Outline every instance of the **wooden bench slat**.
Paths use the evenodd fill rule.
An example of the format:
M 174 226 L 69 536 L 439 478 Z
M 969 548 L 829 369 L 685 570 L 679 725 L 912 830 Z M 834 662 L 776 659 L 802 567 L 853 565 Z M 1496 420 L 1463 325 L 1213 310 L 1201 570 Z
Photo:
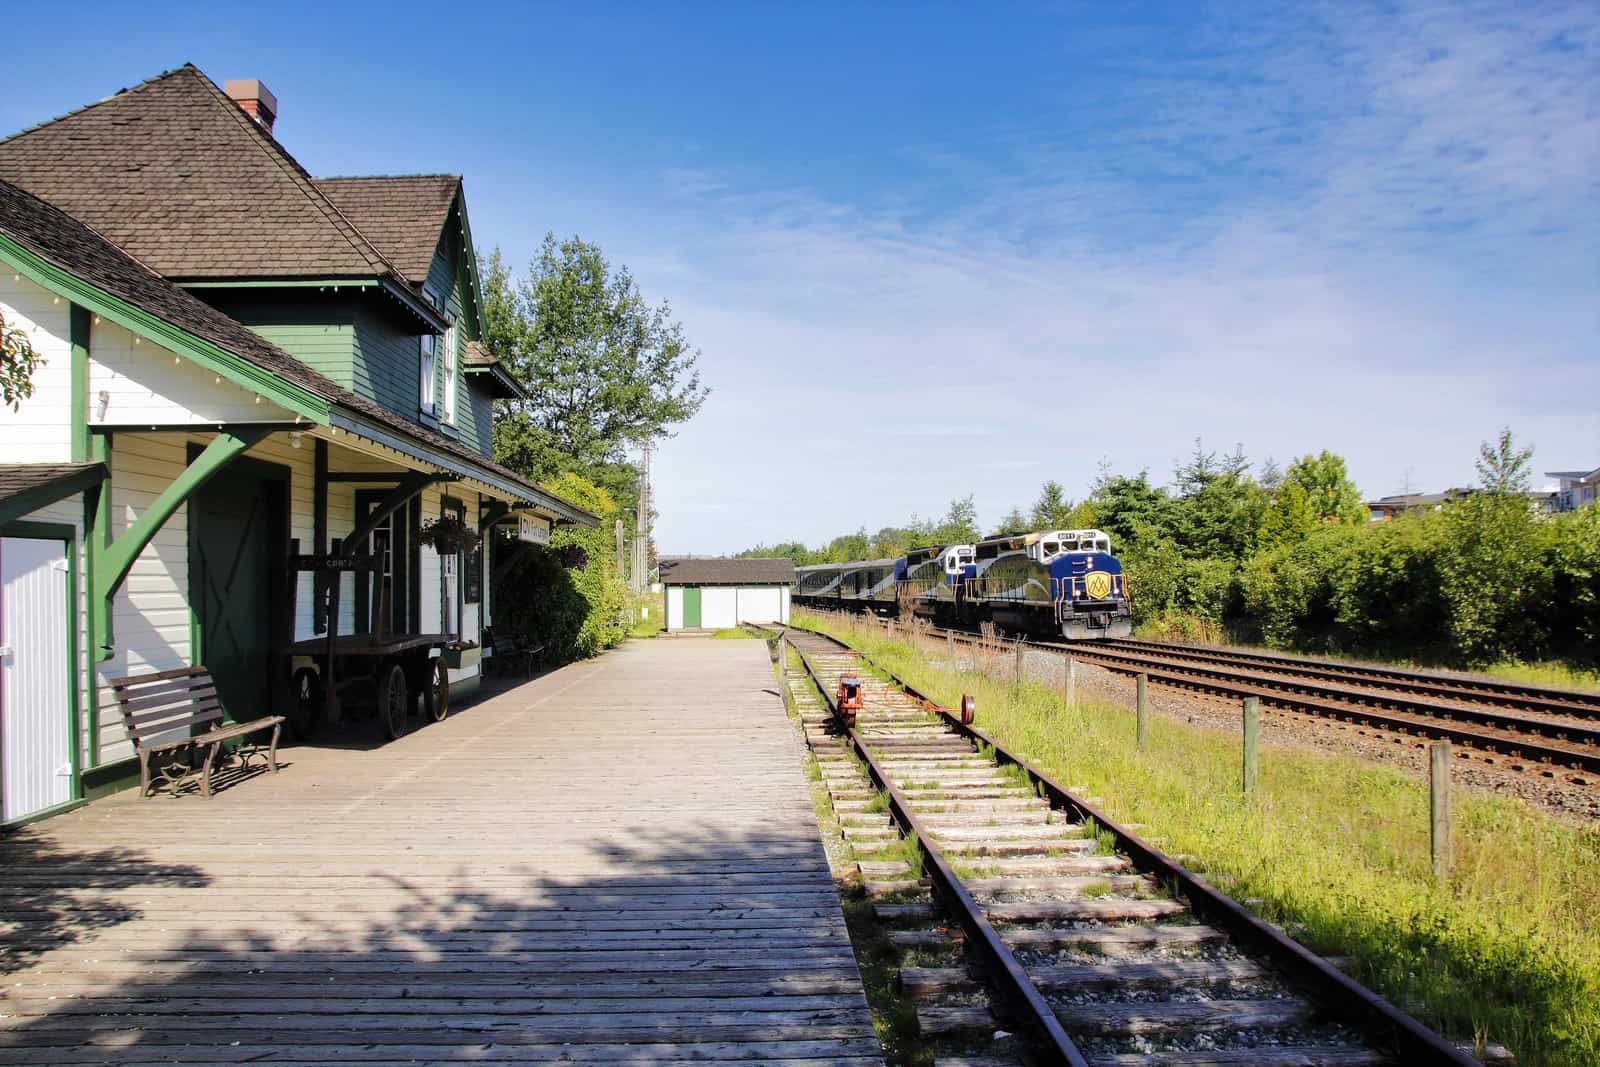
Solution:
M 107 680 L 107 685 L 114 689 L 118 689 L 142 683 L 161 681 L 182 676 L 210 672 L 204 666 L 179 668 L 152 674 L 126 676 Z
M 186 700 L 200 700 L 217 693 L 214 683 L 208 678 L 204 684 L 178 690 L 141 696 L 136 699 L 121 700 L 120 707 L 124 713 L 137 713 L 152 708 L 181 703 Z
M 178 709 L 166 713 L 156 712 L 147 713 L 127 724 L 131 733 L 146 735 L 165 732 L 186 724 L 208 722 L 223 719 L 223 710 L 220 704 L 214 701 L 209 706 L 202 708 Z

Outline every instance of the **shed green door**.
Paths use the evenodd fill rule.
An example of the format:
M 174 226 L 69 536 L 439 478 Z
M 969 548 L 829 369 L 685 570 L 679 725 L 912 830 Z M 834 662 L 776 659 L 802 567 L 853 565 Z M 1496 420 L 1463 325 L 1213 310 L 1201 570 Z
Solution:
M 701 589 L 697 587 L 687 587 L 683 588 L 683 628 L 699 628 L 701 624 Z

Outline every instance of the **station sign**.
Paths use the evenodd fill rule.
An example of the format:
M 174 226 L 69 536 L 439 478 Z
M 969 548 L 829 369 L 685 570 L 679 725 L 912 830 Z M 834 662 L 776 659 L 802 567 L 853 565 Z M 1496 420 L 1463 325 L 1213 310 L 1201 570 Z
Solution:
M 550 541 L 550 526 L 547 520 L 538 517 L 523 514 L 518 516 L 518 540 L 540 545 L 548 545 Z

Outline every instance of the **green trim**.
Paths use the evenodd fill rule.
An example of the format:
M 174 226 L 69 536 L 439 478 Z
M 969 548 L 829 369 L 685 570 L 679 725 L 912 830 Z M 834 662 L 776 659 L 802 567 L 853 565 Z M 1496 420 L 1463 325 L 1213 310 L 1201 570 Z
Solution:
M 200 454 L 156 498 L 116 540 L 107 546 L 95 574 L 94 596 L 97 601 L 109 601 L 122 583 L 135 560 L 155 534 L 190 495 L 269 432 L 249 427 L 237 427 L 231 431 L 219 432 Z
M 71 305 L 69 330 L 71 351 L 70 386 L 72 460 L 81 463 L 88 459 L 89 449 L 87 417 L 88 405 L 88 366 L 91 336 L 91 312 L 75 302 Z
M 482 310 L 483 303 L 480 277 L 465 202 L 464 187 L 458 183 L 455 204 L 456 212 L 459 216 L 462 233 L 462 257 L 467 275 L 466 291 L 472 302 L 471 320 L 473 328 L 469 339 L 480 341 L 486 331 Z
M 350 551 L 358 551 L 360 546 L 383 521 L 421 493 L 425 487 L 433 483 L 455 481 L 456 475 L 444 472 L 431 473 L 423 472 L 414 472 L 403 477 L 396 486 L 380 499 L 373 511 L 367 514 L 343 540 L 345 545 L 354 546 Z
M 17 243 L 9 236 L 0 232 L 0 259 L 35 283 L 65 297 L 107 319 L 195 361 L 215 374 L 262 396 L 303 417 L 324 425 L 327 421 L 331 402 L 219 346 L 102 290 Z
M 82 727 L 80 715 L 80 687 L 83 683 L 76 623 L 79 616 L 79 567 L 77 557 L 77 530 L 69 524 L 29 522 L 14 522 L 0 527 L 0 536 L 63 541 L 68 568 L 67 609 L 65 619 L 68 674 L 67 721 L 70 774 L 69 778 L 70 800 L 64 805 L 59 805 L 6 824 L 10 826 L 18 825 L 57 813 L 82 800 Z
M 47 483 L 24 490 L 0 500 L 0 525 L 5 525 L 75 494 L 92 490 L 110 476 L 108 470 L 102 466 L 88 468 L 53 480 Z
M 108 599 L 93 596 L 100 559 L 110 541 L 109 522 L 111 507 L 111 481 L 108 477 L 100 483 L 97 490 L 85 494 L 85 554 L 86 558 L 85 585 L 90 594 L 87 609 L 89 629 L 88 636 L 91 664 L 110 659 L 112 655 L 113 636 L 112 616 Z M 113 439 L 110 434 L 96 434 L 89 441 L 91 456 L 109 471 Z M 98 729 L 98 687 L 92 674 L 91 665 L 90 712 Z M 98 756 L 98 746 L 91 746 L 90 765 L 93 766 Z
M 9 830 L 15 829 L 65 813 L 87 804 L 88 800 L 81 797 L 76 797 L 71 800 L 33 813 L 15 820 L 0 823 L 0 827 Z M 74 775 L 75 792 L 77 785 L 77 775 Z
M 392 279 L 386 278 L 380 280 L 379 288 L 393 297 L 425 324 L 434 328 L 430 331 L 441 336 L 450 329 L 450 322 L 446 317 L 407 285 Z
M 84 784 L 84 797 L 86 801 L 96 800 L 116 792 L 135 787 L 139 784 L 139 773 L 137 759 L 131 755 L 109 763 L 86 770 L 83 776 Z
M 0 525 L 0 536 L 9 537 L 54 540 L 75 540 L 76 533 L 70 525 L 57 523 L 48 523 L 29 521 L 13 521 Z
M 378 288 L 381 283 L 377 278 L 287 278 L 283 279 L 250 279 L 178 281 L 174 283 L 185 289 L 240 289 L 295 288 L 359 289 Z
M 476 377 L 486 377 L 499 384 L 504 391 L 503 395 L 496 395 L 491 399 L 527 399 L 529 394 L 515 378 L 501 364 L 467 366 L 463 368 L 463 376 Z
M 456 471 L 459 475 L 484 484 L 497 491 L 516 497 L 521 502 L 520 507 L 542 509 L 551 513 L 557 521 L 570 525 L 588 527 L 598 526 L 600 520 L 595 515 L 526 483 L 516 484 L 463 457 L 448 453 L 409 435 L 403 435 L 348 408 L 337 407 L 330 417 L 332 425 L 336 428 L 390 447 L 415 460 Z

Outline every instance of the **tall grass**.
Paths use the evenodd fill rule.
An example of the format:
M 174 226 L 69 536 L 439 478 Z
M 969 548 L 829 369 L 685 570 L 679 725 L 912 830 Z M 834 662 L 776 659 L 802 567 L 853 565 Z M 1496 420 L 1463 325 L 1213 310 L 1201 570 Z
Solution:
M 1547 817 L 1516 800 L 1458 790 L 1455 806 L 1453 875 L 1442 885 L 1431 878 L 1427 784 L 1413 777 L 1351 757 L 1286 746 L 1264 746 L 1256 795 L 1242 797 L 1239 736 L 1154 717 L 1145 754 L 1135 752 L 1132 711 L 1098 704 L 1067 709 L 1058 693 L 1040 684 L 1012 682 L 1006 659 L 997 660 L 998 679 L 933 664 L 907 643 L 852 621 L 797 612 L 796 621 L 834 632 L 949 707 L 965 692 L 977 696 L 979 725 L 1062 780 L 1102 797 L 1114 818 L 1142 823 L 1171 852 L 1194 856 L 1214 882 L 1239 899 L 1260 899 L 1260 912 L 1320 952 L 1351 956 L 1353 975 L 1450 1036 L 1505 1042 L 1525 1065 L 1600 1064 L 1600 829 Z M 942 641 L 928 650 L 942 660 Z

